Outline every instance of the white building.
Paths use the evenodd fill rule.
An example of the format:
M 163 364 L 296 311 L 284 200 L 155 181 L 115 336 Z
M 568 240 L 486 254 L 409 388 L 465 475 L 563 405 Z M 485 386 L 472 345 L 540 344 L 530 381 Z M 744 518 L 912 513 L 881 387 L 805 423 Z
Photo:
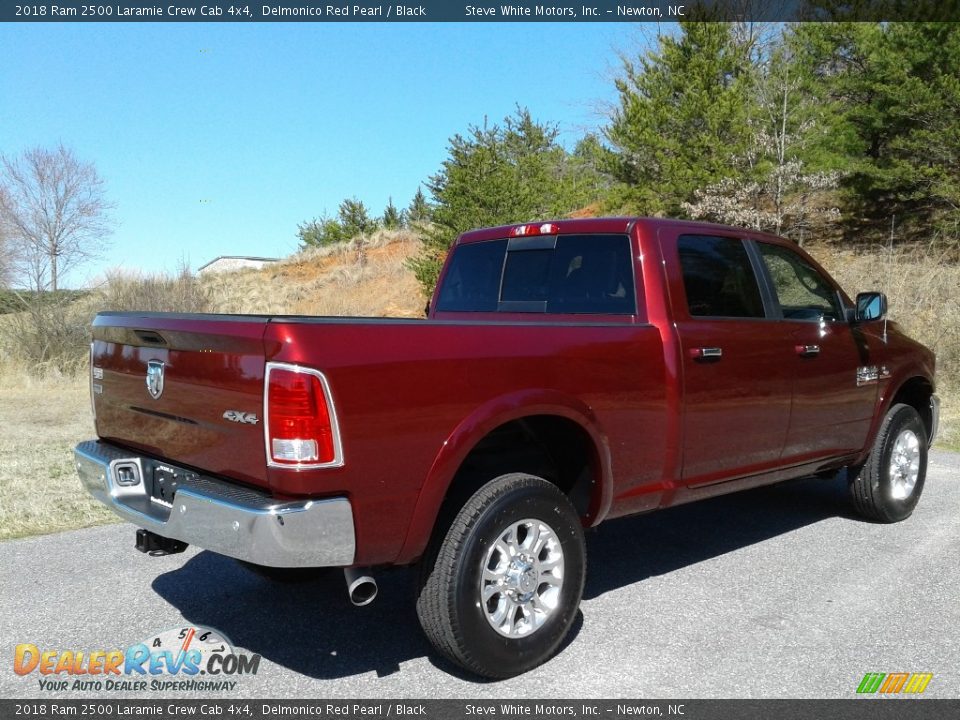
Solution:
M 278 262 L 279 258 L 249 257 L 251 256 L 220 256 L 198 268 L 198 274 L 216 273 L 232 271 L 251 268 L 255 269 L 259 269 L 269 264 Z

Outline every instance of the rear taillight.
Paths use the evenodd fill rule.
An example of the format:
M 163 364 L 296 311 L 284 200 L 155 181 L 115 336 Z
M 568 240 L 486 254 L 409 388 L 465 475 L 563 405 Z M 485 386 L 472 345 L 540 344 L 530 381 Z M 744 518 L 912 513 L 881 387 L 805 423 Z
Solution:
M 268 464 L 273 466 L 299 468 L 342 465 L 341 450 L 334 407 L 326 379 L 319 371 L 286 364 L 267 363 L 265 383 L 265 435 Z

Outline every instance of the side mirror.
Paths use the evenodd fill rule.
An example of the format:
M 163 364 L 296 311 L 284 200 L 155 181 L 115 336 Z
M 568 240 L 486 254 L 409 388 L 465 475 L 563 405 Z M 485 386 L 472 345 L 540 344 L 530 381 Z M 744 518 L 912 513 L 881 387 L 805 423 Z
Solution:
M 856 311 L 855 320 L 858 322 L 867 322 L 881 319 L 887 314 L 887 298 L 883 293 L 877 292 L 867 292 L 863 293 L 859 293 L 856 298 Z

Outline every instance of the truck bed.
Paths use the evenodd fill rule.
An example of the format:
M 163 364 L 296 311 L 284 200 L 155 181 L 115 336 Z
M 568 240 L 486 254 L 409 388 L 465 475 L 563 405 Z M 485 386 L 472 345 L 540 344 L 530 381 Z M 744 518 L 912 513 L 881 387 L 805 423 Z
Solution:
M 453 472 L 478 433 L 541 408 L 544 414 L 564 414 L 586 424 L 608 451 L 601 463 L 607 473 L 616 472 L 618 493 L 654 507 L 663 469 L 665 383 L 663 353 L 658 329 L 649 325 L 624 322 L 459 321 L 117 313 L 101 313 L 94 322 L 93 368 L 102 374 L 95 396 L 98 435 L 104 440 L 268 491 L 279 499 L 347 495 L 356 508 L 358 544 L 366 553 L 357 562 L 392 562 L 397 559 L 424 483 L 433 473 Z M 299 364 L 321 370 L 328 380 L 337 415 L 344 459 L 342 467 L 297 471 L 266 466 L 262 423 L 231 422 L 223 417 L 229 410 L 262 416 L 264 367 L 268 361 Z M 152 359 L 166 363 L 164 393 L 155 401 L 147 392 L 144 367 Z M 610 467 L 610 455 L 617 457 L 617 468 Z

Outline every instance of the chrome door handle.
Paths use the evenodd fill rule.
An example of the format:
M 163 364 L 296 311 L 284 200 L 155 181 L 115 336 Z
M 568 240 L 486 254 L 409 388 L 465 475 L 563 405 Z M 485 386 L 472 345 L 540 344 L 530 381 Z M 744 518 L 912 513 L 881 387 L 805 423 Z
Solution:
M 796 345 L 795 350 L 796 354 L 802 357 L 812 357 L 818 355 L 820 352 L 820 345 Z
M 719 347 L 699 347 L 690 349 L 690 356 L 696 360 L 714 360 L 722 358 L 723 350 Z

